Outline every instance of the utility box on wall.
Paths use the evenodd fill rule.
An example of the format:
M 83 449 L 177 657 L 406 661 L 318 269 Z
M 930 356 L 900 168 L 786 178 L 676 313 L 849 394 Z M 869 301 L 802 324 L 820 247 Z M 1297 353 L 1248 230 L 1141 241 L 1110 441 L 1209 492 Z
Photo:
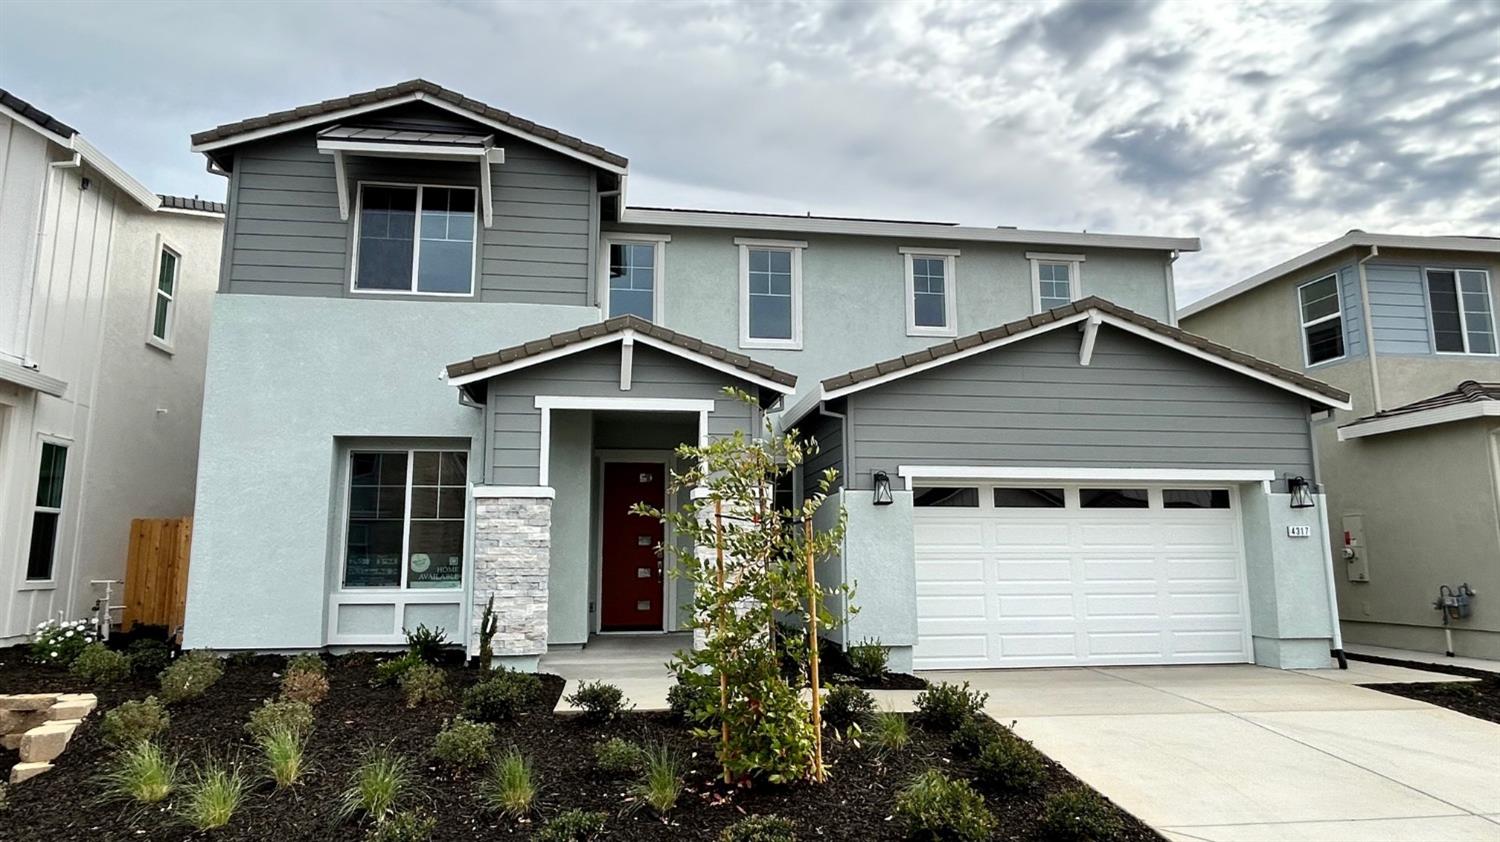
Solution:
M 1369 582 L 1369 564 L 1368 553 L 1363 526 L 1363 516 L 1359 514 L 1345 514 L 1342 521 L 1343 533 L 1343 546 L 1342 553 L 1346 566 L 1348 580 L 1352 582 Z

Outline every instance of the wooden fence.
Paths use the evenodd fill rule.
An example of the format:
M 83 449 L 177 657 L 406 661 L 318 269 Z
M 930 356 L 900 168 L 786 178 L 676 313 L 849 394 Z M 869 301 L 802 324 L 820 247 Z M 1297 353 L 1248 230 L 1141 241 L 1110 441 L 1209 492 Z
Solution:
M 192 518 L 136 519 L 132 521 L 127 564 L 122 628 L 128 630 L 137 624 L 164 626 L 179 639 L 184 619 L 192 525 Z

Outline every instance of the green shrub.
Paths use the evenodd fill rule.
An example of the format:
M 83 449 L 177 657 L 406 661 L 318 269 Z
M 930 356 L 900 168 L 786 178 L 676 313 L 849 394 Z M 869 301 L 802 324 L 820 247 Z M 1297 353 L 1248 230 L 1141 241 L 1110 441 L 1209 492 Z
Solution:
M 410 763 L 390 746 L 367 749 L 341 795 L 341 815 L 348 817 L 362 813 L 377 823 L 384 823 L 395 810 L 395 806 L 410 784 Z
M 1079 787 L 1050 795 L 1043 806 L 1042 823 L 1047 839 L 1059 842 L 1107 842 L 1119 836 L 1124 830 L 1123 822 L 1110 803 L 1091 790 Z
M 579 809 L 572 809 L 557 815 L 546 823 L 534 837 L 537 842 L 591 842 L 600 838 L 608 819 L 608 814 L 600 811 L 586 811 Z
M 531 761 L 514 746 L 504 752 L 492 765 L 481 787 L 480 797 L 487 808 L 509 818 L 520 819 L 530 814 L 537 792 Z
M 600 681 L 582 683 L 575 692 L 566 697 L 567 702 L 581 710 L 581 717 L 588 722 L 603 722 L 611 720 L 627 709 L 621 689 L 614 685 Z
M 278 789 L 289 787 L 298 782 L 306 768 L 305 756 L 306 734 L 297 732 L 286 727 L 278 727 L 259 737 L 257 741 L 262 753 L 262 759 L 267 776 L 273 781 Z
M 1030 791 L 1039 787 L 1044 778 L 1046 769 L 1041 756 L 1030 743 L 1012 735 L 1007 735 L 993 739 L 982 747 L 974 762 L 975 780 L 983 786 L 993 789 L 1020 792 Z
M 407 641 L 408 651 L 415 655 L 422 661 L 429 664 L 436 664 L 441 658 L 443 653 L 450 645 L 443 628 L 430 629 L 423 624 L 419 624 L 415 631 L 404 630 Z
M 405 672 L 415 666 L 425 663 L 415 652 L 407 651 L 396 657 L 379 662 L 374 669 L 375 684 L 392 685 L 396 684 Z
M 952 747 L 955 754 L 963 758 L 972 758 L 977 756 L 986 745 L 1000 738 L 1000 730 L 985 716 L 973 716 L 968 719 L 953 732 Z
M 329 690 L 329 681 L 323 673 L 309 670 L 294 670 L 283 674 L 280 694 L 283 699 L 302 702 L 312 705 L 319 703 L 327 697 Z
M 910 744 L 910 730 L 906 715 L 891 711 L 882 711 L 874 714 L 872 721 L 871 739 L 882 754 L 893 754 L 903 750 Z
M 716 711 L 719 699 L 718 685 L 706 683 L 708 677 L 694 675 L 685 682 L 681 675 L 676 683 L 668 690 L 667 699 L 669 709 L 675 718 L 687 722 L 703 723 L 714 720 L 713 716 L 705 715 L 705 711 Z
M 142 739 L 123 749 L 108 761 L 103 778 L 105 798 L 126 800 L 144 804 L 151 804 L 163 801 L 175 789 L 178 763 L 153 742 Z
M 853 685 L 833 685 L 822 699 L 821 708 L 821 718 L 823 722 L 838 731 L 845 731 L 856 725 L 863 727 L 875 710 L 874 698 L 868 692 Z
M 172 648 L 164 641 L 151 638 L 143 638 L 131 642 L 125 650 L 133 671 L 141 675 L 157 675 L 172 662 Z
M 622 738 L 616 737 L 595 745 L 595 759 L 598 770 L 604 775 L 615 778 L 621 778 L 635 775 L 642 769 L 644 762 L 644 750 L 638 744 Z
M 245 728 L 256 741 L 279 730 L 284 730 L 300 736 L 305 736 L 313 728 L 314 718 L 311 706 L 304 702 L 289 700 L 267 700 L 252 712 Z
M 196 770 L 194 779 L 184 787 L 184 797 L 177 807 L 178 814 L 190 825 L 201 832 L 225 826 L 243 803 L 248 789 L 248 783 L 243 773 L 236 767 L 212 761 Z
M 163 702 L 169 705 L 200 697 L 216 682 L 222 677 L 224 669 L 222 661 L 211 650 L 194 650 L 184 654 L 168 666 L 159 676 L 161 686 L 160 697 Z
M 427 842 L 436 828 L 437 822 L 435 817 L 412 810 L 402 810 L 393 814 L 384 822 L 375 826 L 367 835 L 367 842 Z
M 775 815 L 766 814 L 748 816 L 725 829 L 720 836 L 720 842 L 796 842 L 796 826 L 792 821 Z
M 988 697 L 987 693 L 970 690 L 968 682 L 958 685 L 943 683 L 932 686 L 918 694 L 915 700 L 917 722 L 924 727 L 937 731 L 952 732 L 972 717 L 980 713 Z
M 108 743 L 119 746 L 129 745 L 139 741 L 152 739 L 167 729 L 170 723 L 170 717 L 164 706 L 152 695 L 143 700 L 129 700 L 105 713 L 101 724 L 101 735 Z
M 682 793 L 682 766 L 676 754 L 665 744 L 659 744 L 643 751 L 645 771 L 643 780 L 636 786 L 634 793 L 640 801 L 651 806 L 659 815 L 664 816 L 674 807 Z
M 326 675 L 326 665 L 319 653 L 311 651 L 307 651 L 288 657 L 285 674 L 300 672 L 308 672 L 322 675 Z
M 996 821 L 986 807 L 983 797 L 973 790 L 967 782 L 952 779 L 938 770 L 927 770 L 916 777 L 896 796 L 895 813 L 903 820 L 909 838 L 937 842 L 983 842 L 990 838 L 996 827 Z
M 67 621 L 50 620 L 40 623 L 32 633 L 29 646 L 30 659 L 37 663 L 62 667 L 70 666 L 74 659 L 88 646 L 96 641 L 97 637 L 90 622 L 83 620 Z
M 495 741 L 494 728 L 487 724 L 471 722 L 459 716 L 441 730 L 435 738 L 433 755 L 438 759 L 455 767 L 472 768 L 482 765 L 487 759 Z
M 84 648 L 73 661 L 69 668 L 70 674 L 94 686 L 108 686 L 116 684 L 129 678 L 131 671 L 129 660 L 125 654 L 110 649 L 102 643 L 93 643 Z
M 498 669 L 488 678 L 468 688 L 463 697 L 463 712 L 468 719 L 481 722 L 503 722 L 514 718 L 516 714 L 537 698 L 541 691 L 541 684 L 535 675 Z
M 882 680 L 887 672 L 889 653 L 886 647 L 882 646 L 878 639 L 865 639 L 849 647 L 846 655 L 850 670 L 854 677 L 860 681 L 873 683 Z
M 421 705 L 440 701 L 446 697 L 446 674 L 439 668 L 428 664 L 422 663 L 407 670 L 399 679 L 399 684 L 404 696 L 407 708 L 415 708 Z

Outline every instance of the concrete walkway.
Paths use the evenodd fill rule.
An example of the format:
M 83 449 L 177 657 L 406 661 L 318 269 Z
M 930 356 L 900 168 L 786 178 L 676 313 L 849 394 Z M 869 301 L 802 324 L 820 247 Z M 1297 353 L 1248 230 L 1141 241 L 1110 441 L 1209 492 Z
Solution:
M 1439 653 L 1356 644 L 1347 644 L 1346 653 L 1396 660 L 1466 668 L 1500 674 L 1500 661 L 1479 658 L 1456 656 L 1451 658 Z
M 1350 669 L 1287 672 L 1246 665 L 942 672 L 921 673 L 930 681 L 967 681 L 991 695 L 985 711 L 1017 732 L 1076 775 L 1173 840 L 1256 842 L 1276 840 L 1330 840 L 1338 842 L 1500 841 L 1500 726 L 1423 703 L 1353 685 L 1360 682 L 1453 681 L 1454 677 L 1360 662 Z
M 578 711 L 566 699 L 584 682 L 602 681 L 619 686 L 628 702 L 638 711 L 668 710 L 666 695 L 676 679 L 666 665 L 677 651 L 691 646 L 691 635 L 675 633 L 647 635 L 594 635 L 586 647 L 550 650 L 540 659 L 539 672 L 558 675 L 567 681 L 555 711 L 561 713 Z

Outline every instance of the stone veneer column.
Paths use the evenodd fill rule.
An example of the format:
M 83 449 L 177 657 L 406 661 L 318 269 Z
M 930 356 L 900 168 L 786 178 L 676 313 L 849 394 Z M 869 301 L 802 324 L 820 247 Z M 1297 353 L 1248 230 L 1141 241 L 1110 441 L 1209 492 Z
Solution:
M 497 658 L 536 657 L 546 653 L 548 624 L 548 587 L 550 563 L 550 527 L 552 499 L 543 497 L 489 497 L 476 495 L 475 504 L 473 619 L 471 650 L 477 652 L 479 627 L 487 601 L 493 595 L 498 628 L 491 645 Z

